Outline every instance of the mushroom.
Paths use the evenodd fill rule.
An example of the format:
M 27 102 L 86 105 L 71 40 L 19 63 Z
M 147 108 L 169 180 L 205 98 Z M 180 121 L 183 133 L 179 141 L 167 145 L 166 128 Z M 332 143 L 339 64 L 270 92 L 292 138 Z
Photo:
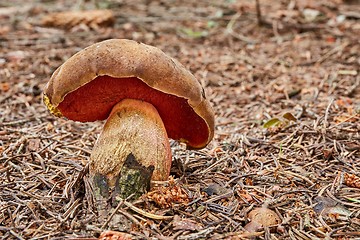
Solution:
M 72 56 L 55 71 L 44 89 L 43 101 L 51 113 L 59 117 L 63 116 L 71 120 L 85 122 L 107 119 L 91 153 L 89 169 L 96 198 L 99 199 L 117 196 L 124 198 L 134 193 L 137 197 L 149 190 L 151 180 L 167 180 L 170 174 L 171 160 L 171 152 L 168 137 L 186 143 L 189 149 L 199 149 L 205 147 L 212 139 L 214 132 L 214 115 L 203 89 L 195 77 L 177 61 L 173 59 L 157 48 L 130 40 L 122 39 L 111 39 L 91 45 Z

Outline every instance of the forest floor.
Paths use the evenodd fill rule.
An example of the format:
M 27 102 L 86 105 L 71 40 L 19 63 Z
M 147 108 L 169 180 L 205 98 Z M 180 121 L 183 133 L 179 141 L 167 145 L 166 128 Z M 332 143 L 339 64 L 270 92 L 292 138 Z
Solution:
M 54 70 L 75 53 L 93 43 L 111 38 L 128 38 L 158 47 L 179 61 L 195 75 L 205 89 L 215 113 L 215 137 L 207 147 L 197 151 L 184 149 L 183 145 L 171 140 L 173 154 L 172 179 L 135 202 L 126 201 L 119 205 L 118 212 L 127 224 L 111 229 L 130 234 L 135 239 L 239 239 L 255 237 L 259 239 L 360 239 L 360 1 L 332 0 L 307 1 L 297 0 L 260 0 L 261 17 L 254 0 L 201 1 L 187 0 L 136 0 L 102 1 L 38 0 L 34 1 L 0 1 L 0 239 L 97 239 L 102 232 L 110 228 L 108 222 L 99 218 L 89 185 L 87 163 L 95 141 L 104 122 L 80 123 L 54 117 L 46 109 L 42 101 L 42 91 Z M 98 16 L 88 14 L 90 20 L 79 19 L 79 13 L 71 22 L 68 17 L 54 18 L 52 13 L 87 9 L 110 9 L 114 20 L 107 23 L 105 14 Z

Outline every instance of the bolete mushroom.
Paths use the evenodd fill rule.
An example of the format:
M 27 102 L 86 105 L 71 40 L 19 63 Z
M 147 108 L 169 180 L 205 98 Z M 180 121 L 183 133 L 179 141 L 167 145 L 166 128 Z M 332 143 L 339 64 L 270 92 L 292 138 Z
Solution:
M 214 131 L 214 115 L 203 89 L 195 77 L 177 61 L 173 59 L 157 48 L 130 40 L 120 39 L 111 39 L 91 45 L 72 56 L 55 71 L 45 88 L 43 98 L 46 105 L 52 114 L 59 117 L 63 116 L 74 121 L 84 122 L 108 119 L 97 141 L 91 154 L 89 171 L 95 190 L 95 196 L 108 198 L 112 192 L 121 197 L 126 197 L 133 193 L 140 194 L 149 189 L 151 180 L 167 180 L 170 174 L 171 158 L 171 152 L 168 137 L 186 143 L 188 148 L 195 149 L 203 148 L 211 141 Z

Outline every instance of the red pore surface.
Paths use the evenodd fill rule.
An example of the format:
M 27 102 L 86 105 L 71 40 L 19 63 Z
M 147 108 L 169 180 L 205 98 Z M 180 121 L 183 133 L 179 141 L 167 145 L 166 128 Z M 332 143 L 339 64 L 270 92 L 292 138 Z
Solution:
M 103 120 L 107 118 L 114 105 L 122 100 L 127 98 L 143 100 L 152 104 L 158 111 L 163 121 L 169 137 L 176 140 L 185 139 L 190 147 L 203 147 L 208 138 L 208 127 L 202 118 L 197 115 L 188 103 L 186 99 L 161 92 L 150 87 L 138 78 L 115 78 L 107 76 L 100 76 L 76 90 L 66 95 L 64 99 L 58 107 L 62 114 L 69 119 L 83 122 L 99 120 Z

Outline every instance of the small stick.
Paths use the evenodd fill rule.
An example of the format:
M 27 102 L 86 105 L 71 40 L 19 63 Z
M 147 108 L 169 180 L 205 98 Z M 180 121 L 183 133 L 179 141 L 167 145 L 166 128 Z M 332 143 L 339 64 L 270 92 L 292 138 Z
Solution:
M 330 109 L 331 106 L 334 101 L 334 100 L 335 99 L 331 98 L 329 103 L 326 109 L 325 113 L 323 127 L 324 125 L 324 130 L 326 130 L 328 123 L 328 117 Z
M 257 17 L 258 25 L 261 26 L 263 25 L 263 23 L 261 11 L 259 0 L 256 0 L 256 9 Z
M 166 216 L 158 215 L 146 212 L 143 210 L 126 201 L 124 201 L 124 205 L 125 205 L 131 209 L 132 210 L 146 217 L 157 220 L 169 220 L 173 218 L 173 216 Z
M 113 212 L 110 216 L 101 227 L 101 229 L 104 229 L 109 223 L 114 216 L 118 211 L 122 205 L 123 205 L 125 200 L 121 199 L 119 203 Z

